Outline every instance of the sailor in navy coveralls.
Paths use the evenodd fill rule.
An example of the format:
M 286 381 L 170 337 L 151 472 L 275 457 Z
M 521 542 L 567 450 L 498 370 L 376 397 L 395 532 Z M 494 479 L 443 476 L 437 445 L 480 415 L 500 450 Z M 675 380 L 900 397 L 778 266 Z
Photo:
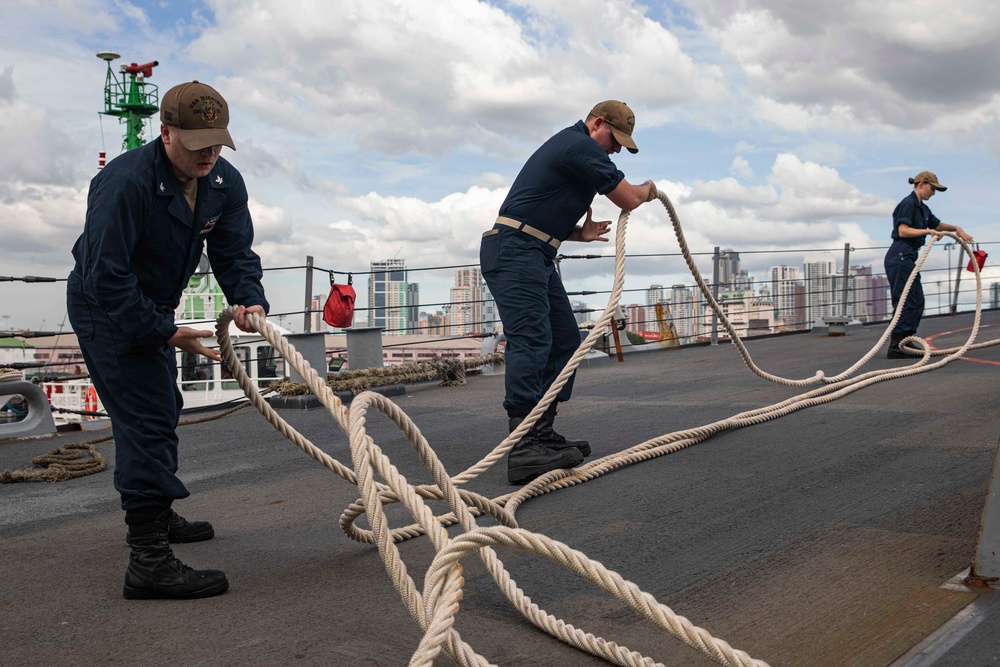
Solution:
M 67 311 L 94 385 L 111 419 L 115 443 L 114 483 L 121 496 L 131 549 L 124 590 L 126 598 L 189 598 L 220 594 L 229 587 L 225 574 L 216 570 L 192 570 L 174 558 L 168 542 L 193 542 L 212 538 L 215 529 L 206 521 L 188 522 L 170 508 L 173 501 L 190 495 L 176 474 L 178 467 L 178 439 L 176 431 L 183 398 L 177 386 L 175 347 L 221 362 L 218 352 L 205 347 L 200 340 L 214 333 L 173 324 L 173 314 L 204 250 L 228 302 L 238 306 L 235 321 L 242 330 L 253 332 L 245 316 L 249 311 L 264 317 L 269 307 L 261 283 L 262 271 L 259 257 L 252 251 L 253 231 L 245 185 L 239 172 L 219 155 L 223 145 L 235 148 L 228 131 L 229 109 L 221 95 L 206 84 L 191 82 L 174 87 L 162 97 L 160 136 L 151 143 L 116 157 L 91 182 L 84 230 L 72 249 L 76 264 L 68 280 Z
M 931 235 L 940 240 L 943 231 L 953 232 L 968 243 L 973 239 L 960 228 L 941 222 L 924 202 L 928 200 L 938 191 L 944 191 L 948 189 L 939 183 L 936 175 L 926 170 L 907 180 L 914 185 L 914 190 L 897 205 L 893 213 L 892 242 L 884 258 L 884 266 L 889 283 L 893 308 L 898 308 L 903 289 L 915 266 L 920 248 L 925 244 L 925 237 Z M 910 356 L 900 350 L 899 345 L 903 339 L 916 334 L 925 306 L 925 300 L 920 278 L 918 274 L 914 279 L 895 326 L 892 331 L 887 358 L 906 358 Z
M 652 180 L 636 186 L 628 183 L 609 157 L 624 146 L 634 154 L 638 150 L 631 136 L 636 118 L 626 104 L 613 100 L 598 104 L 586 118 L 554 135 L 530 157 L 514 181 L 492 230 L 485 232 L 481 243 L 481 271 L 499 311 L 506 339 L 505 360 L 505 406 L 511 433 L 536 405 L 580 345 L 580 333 L 554 260 L 562 241 L 605 241 L 612 221 L 593 221 L 591 207 L 595 195 L 602 194 L 622 209 L 631 210 L 658 195 Z M 549 471 L 579 465 L 591 450 L 587 441 L 570 441 L 553 430 L 557 402 L 568 401 L 574 384 L 571 377 L 545 414 L 508 453 L 508 482 L 522 483 Z

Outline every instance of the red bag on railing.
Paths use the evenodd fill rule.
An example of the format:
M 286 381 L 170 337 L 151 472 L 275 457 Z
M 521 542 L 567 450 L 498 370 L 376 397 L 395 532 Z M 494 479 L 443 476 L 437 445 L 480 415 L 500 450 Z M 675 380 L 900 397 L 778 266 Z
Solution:
M 350 274 L 347 285 L 333 283 L 333 274 L 331 271 L 331 286 L 329 295 L 324 307 L 324 321 L 332 327 L 343 328 L 352 326 L 356 293 L 352 286 L 353 278 Z
M 976 249 L 972 254 L 972 259 L 968 262 L 967 271 L 972 272 L 976 270 L 973 264 L 973 260 L 977 263 L 980 270 L 983 268 L 987 257 L 986 251 L 978 249 L 978 244 Z

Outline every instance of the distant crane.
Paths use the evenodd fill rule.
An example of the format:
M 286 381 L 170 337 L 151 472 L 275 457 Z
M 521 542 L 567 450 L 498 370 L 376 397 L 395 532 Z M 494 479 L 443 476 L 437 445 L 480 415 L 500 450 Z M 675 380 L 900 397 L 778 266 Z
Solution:
M 659 343 L 661 347 L 680 347 L 679 341 L 672 318 L 669 306 L 666 302 L 660 301 L 655 304 L 655 309 L 658 327 L 660 334 Z
M 144 80 L 151 76 L 153 68 L 158 65 L 158 61 L 153 61 L 143 64 L 120 65 L 120 80 L 112 69 L 111 62 L 121 57 L 119 53 L 112 51 L 99 51 L 96 56 L 107 62 L 107 72 L 104 93 L 105 110 L 101 114 L 118 117 L 127 126 L 122 148 L 126 151 L 142 146 L 146 141 L 143 136 L 143 121 L 159 111 L 158 87 Z M 104 167 L 105 153 L 101 151 L 99 167 Z

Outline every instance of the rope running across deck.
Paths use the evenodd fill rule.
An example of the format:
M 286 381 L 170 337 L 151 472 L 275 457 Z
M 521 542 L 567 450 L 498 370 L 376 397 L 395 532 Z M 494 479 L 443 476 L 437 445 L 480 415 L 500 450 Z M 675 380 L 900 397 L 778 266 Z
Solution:
M 929 344 L 915 336 L 906 340 L 920 346 L 922 357 L 910 367 L 868 373 L 849 381 L 844 379 L 879 351 L 899 314 L 863 361 L 831 379 L 820 372 L 809 380 L 788 380 L 764 372 L 755 365 L 693 264 L 675 210 L 665 194 L 660 193 L 688 265 L 713 309 L 724 324 L 748 367 L 764 379 L 793 386 L 823 382 L 827 385 L 772 405 L 693 429 L 666 434 L 570 470 L 557 470 L 543 475 L 515 492 L 490 499 L 462 487 L 498 462 L 539 418 L 611 321 L 624 284 L 624 241 L 629 213 L 623 211 L 617 225 L 614 285 L 609 303 L 597 323 L 538 404 L 517 428 L 477 464 L 452 478 L 416 426 L 398 406 L 382 395 L 364 391 L 347 408 L 295 349 L 262 318 L 251 314 L 250 322 L 296 370 L 350 439 L 353 469 L 328 455 L 284 421 L 258 393 L 236 357 L 227 331 L 234 312 L 228 308 L 218 320 L 217 334 L 224 359 L 249 399 L 268 421 L 306 454 L 358 488 L 362 497 L 344 511 L 339 522 L 343 531 L 354 540 L 377 545 L 387 571 L 410 614 L 425 633 L 409 665 L 431 665 L 442 650 L 461 666 L 491 664 L 463 641 L 453 627 L 462 594 L 462 557 L 475 551 L 510 602 L 532 623 L 565 643 L 621 666 L 660 664 L 625 647 L 583 631 L 547 613 L 531 601 L 508 574 L 493 547 L 504 546 L 541 554 L 607 591 L 659 627 L 717 663 L 734 666 L 766 665 L 711 635 L 584 554 L 540 534 L 519 528 L 514 515 L 518 507 L 530 498 L 591 480 L 605 473 L 699 443 L 719 432 L 765 422 L 801 409 L 831 401 L 875 383 L 925 372 L 954 360 L 972 346 L 978 328 L 981 303 L 977 294 L 976 321 L 968 341 L 935 364 L 929 364 Z M 433 477 L 433 485 L 410 485 L 365 430 L 368 410 L 375 408 L 395 423 L 406 436 Z M 426 533 L 438 553 L 425 576 L 422 593 L 409 575 L 395 543 Z M 410 526 L 390 528 L 383 506 L 400 501 L 416 521 Z M 447 500 L 452 512 L 436 517 L 424 500 Z M 904 299 L 931 247 L 927 247 L 904 290 Z M 490 515 L 499 526 L 478 527 L 475 516 Z M 458 523 L 465 532 L 451 539 L 444 527 Z M 353 522 L 366 513 L 371 530 L 360 529 Z

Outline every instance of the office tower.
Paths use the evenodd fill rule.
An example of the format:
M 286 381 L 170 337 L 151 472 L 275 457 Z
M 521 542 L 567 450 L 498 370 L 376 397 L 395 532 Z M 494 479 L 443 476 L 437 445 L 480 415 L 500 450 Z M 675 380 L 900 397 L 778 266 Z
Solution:
M 730 279 L 730 283 L 731 289 L 741 291 L 753 291 L 753 285 L 754 279 L 749 274 L 747 270 L 740 269 Z
M 836 273 L 836 261 L 832 251 L 823 253 L 816 253 L 810 257 L 806 258 L 803 268 L 803 272 L 806 291 L 806 314 L 805 321 L 810 325 L 827 317 L 840 316 L 840 312 L 835 312 L 837 303 L 833 291 L 833 277 Z
M 734 281 L 738 278 L 740 271 L 740 260 L 739 253 L 730 249 L 723 249 L 720 254 L 719 281 L 720 285 L 720 289 Z
M 419 283 L 408 283 L 407 290 L 407 333 L 412 333 L 417 334 L 421 333 L 420 328 L 420 314 Z
M 676 333 L 682 344 L 693 343 L 701 333 L 700 315 L 702 299 L 701 291 L 697 289 L 691 289 L 682 284 L 678 284 L 671 287 L 671 318 L 674 324 Z
M 658 331 L 657 316 L 655 309 L 656 303 L 661 303 L 665 301 L 664 291 L 663 286 L 654 284 L 649 287 L 646 292 L 646 310 L 644 318 L 645 325 L 636 331 Z
M 655 320 L 650 322 L 648 318 L 648 307 L 640 304 L 630 304 L 624 307 L 626 318 L 626 331 L 638 334 L 649 330 L 649 325 L 657 326 Z
M 496 333 L 500 328 L 500 319 L 496 304 L 484 279 L 481 283 L 480 288 L 483 301 L 482 310 L 482 318 L 483 322 L 482 329 L 482 333 Z
M 589 312 L 583 312 L 589 310 L 589 306 L 585 302 L 579 301 L 571 301 L 571 307 L 574 312 L 575 319 L 578 325 L 581 325 L 585 322 L 590 319 L 591 313 Z
M 450 288 L 449 303 L 447 310 L 448 317 L 449 333 L 453 335 L 462 335 L 482 332 L 483 308 L 482 288 L 483 280 L 479 267 L 472 267 L 456 270 L 454 287 Z
M 369 280 L 368 301 L 369 299 L 368 326 L 381 328 L 386 335 L 398 335 L 408 333 L 409 310 L 407 300 L 410 292 L 406 277 L 405 260 L 395 258 L 370 263 L 371 276 Z
M 878 322 L 891 317 L 891 303 L 885 296 L 889 286 L 887 278 L 883 275 L 874 275 L 872 265 L 852 266 L 850 270 L 850 280 L 848 288 L 848 315 L 863 322 Z M 835 288 L 842 288 L 842 278 L 835 281 Z
M 324 309 L 328 294 L 318 294 L 311 297 L 309 318 L 310 320 L 310 327 L 309 331 L 314 332 L 324 332 L 328 330 L 328 326 L 323 319 Z
M 804 309 L 804 292 L 800 281 L 798 268 L 785 265 L 770 267 L 769 274 L 769 289 L 774 308 L 774 318 L 778 327 L 789 328 L 801 328 L 801 323 L 808 323 Z

